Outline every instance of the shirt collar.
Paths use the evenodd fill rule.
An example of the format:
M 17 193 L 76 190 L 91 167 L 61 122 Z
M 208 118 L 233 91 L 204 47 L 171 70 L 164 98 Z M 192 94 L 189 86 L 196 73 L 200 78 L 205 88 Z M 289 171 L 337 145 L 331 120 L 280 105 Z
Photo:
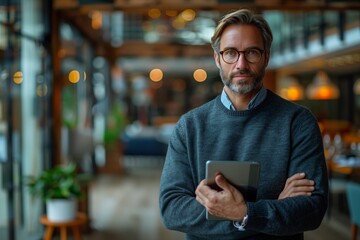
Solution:
M 252 98 L 247 107 L 247 109 L 251 109 L 254 108 L 264 101 L 264 100 L 266 97 L 266 89 L 263 85 L 257 94 Z M 233 111 L 237 111 L 236 110 L 231 101 L 226 93 L 224 89 L 223 90 L 221 96 L 221 101 L 226 108 Z

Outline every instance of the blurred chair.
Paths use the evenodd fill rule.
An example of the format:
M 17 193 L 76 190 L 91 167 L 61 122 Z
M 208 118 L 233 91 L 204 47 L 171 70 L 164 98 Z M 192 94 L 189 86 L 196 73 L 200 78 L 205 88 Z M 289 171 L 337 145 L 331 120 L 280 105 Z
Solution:
M 165 129 L 160 128 L 151 126 L 145 126 L 138 122 L 134 122 L 133 124 L 127 126 L 125 130 L 121 136 L 121 141 L 123 145 L 123 164 L 124 170 L 130 170 L 134 168 L 144 167 L 147 168 L 155 168 L 162 167 L 164 162 L 167 149 L 168 136 L 166 133 L 169 131 L 160 131 Z
M 344 204 L 348 180 L 344 178 L 337 178 L 329 177 L 329 206 L 327 211 L 327 215 L 330 219 L 332 210 L 333 207 L 337 207 L 338 210 L 342 210 L 345 208 L 345 204 Z
M 347 198 L 349 207 L 349 211 L 351 220 L 352 236 L 352 240 L 355 240 L 357 237 L 357 229 L 359 225 L 360 227 L 360 183 L 350 182 L 349 182 L 347 186 Z
M 339 210 L 344 210 L 345 206 L 344 202 L 346 202 L 345 198 L 347 185 L 348 181 L 348 177 L 351 172 L 351 168 L 349 172 L 345 172 L 343 168 L 337 167 L 333 160 L 334 153 L 330 153 L 334 148 L 332 145 L 331 148 L 325 149 L 324 150 L 325 157 L 327 165 L 329 182 L 329 206 L 327 212 L 327 217 L 330 218 L 331 216 L 332 210 L 335 206 Z

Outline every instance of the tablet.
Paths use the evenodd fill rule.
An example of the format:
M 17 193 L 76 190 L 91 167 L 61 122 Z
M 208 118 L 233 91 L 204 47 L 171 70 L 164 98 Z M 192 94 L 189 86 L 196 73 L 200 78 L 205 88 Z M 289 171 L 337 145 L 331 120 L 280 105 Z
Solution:
M 219 191 L 222 190 L 215 184 L 215 177 L 217 173 L 222 173 L 226 179 L 242 193 L 247 201 L 254 202 L 256 198 L 257 191 L 259 179 L 259 174 L 260 166 L 258 162 L 234 161 L 213 161 L 209 160 L 206 164 L 206 180 L 208 185 L 215 189 Z M 227 220 L 212 215 L 207 212 L 206 216 L 208 220 Z

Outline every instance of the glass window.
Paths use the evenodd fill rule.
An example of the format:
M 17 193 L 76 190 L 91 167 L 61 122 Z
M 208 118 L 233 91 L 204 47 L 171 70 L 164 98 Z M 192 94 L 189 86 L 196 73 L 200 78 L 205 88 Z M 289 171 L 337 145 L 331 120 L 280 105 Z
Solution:
M 360 27 L 360 11 L 347 11 L 346 14 L 346 29 L 352 29 L 350 28 Z

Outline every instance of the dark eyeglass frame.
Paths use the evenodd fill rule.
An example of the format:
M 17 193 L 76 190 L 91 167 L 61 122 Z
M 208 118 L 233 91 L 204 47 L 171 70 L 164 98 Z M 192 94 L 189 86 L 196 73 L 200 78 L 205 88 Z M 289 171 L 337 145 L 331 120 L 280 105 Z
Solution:
M 240 54 L 243 53 L 245 58 L 247 62 L 252 63 L 258 63 L 261 59 L 262 56 L 265 51 L 265 50 L 257 48 L 250 48 L 243 51 L 238 51 L 237 49 L 231 48 L 229 48 L 219 52 L 220 56 L 221 55 L 224 62 L 230 64 L 236 63 L 239 59 L 240 58 Z M 231 50 L 237 52 L 237 59 L 232 62 L 226 61 L 223 54 L 227 51 L 228 51 Z M 255 50 L 260 52 L 260 56 L 258 60 L 256 61 L 249 61 L 247 56 L 246 52 L 254 51 Z

